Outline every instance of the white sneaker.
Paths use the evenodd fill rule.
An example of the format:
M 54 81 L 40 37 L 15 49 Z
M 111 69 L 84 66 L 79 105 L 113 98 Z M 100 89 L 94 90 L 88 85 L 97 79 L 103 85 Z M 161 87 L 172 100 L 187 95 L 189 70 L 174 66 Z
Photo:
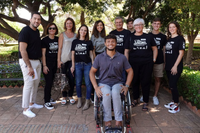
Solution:
M 169 109 L 170 108 L 174 105 L 174 102 L 171 102 L 164 105 L 164 106 Z
M 34 113 L 29 109 L 25 110 L 27 111 L 23 111 L 23 114 L 28 117 L 31 118 L 35 117 L 37 115 Z
M 157 97 L 155 95 L 153 98 L 153 104 L 155 105 L 159 105 L 159 101 Z
M 176 113 L 180 111 L 179 103 L 177 107 L 175 104 L 167 111 L 171 113 Z
M 43 108 L 43 105 L 39 105 L 35 103 L 33 105 L 29 105 L 30 110 L 31 109 L 34 108 L 39 109 Z
M 140 97 L 140 102 L 145 102 L 143 100 L 143 96 Z

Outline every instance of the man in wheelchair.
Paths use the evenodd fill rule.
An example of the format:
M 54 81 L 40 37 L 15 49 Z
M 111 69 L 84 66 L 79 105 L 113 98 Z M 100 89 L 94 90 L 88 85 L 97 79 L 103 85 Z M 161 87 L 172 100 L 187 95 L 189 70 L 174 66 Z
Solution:
M 103 101 L 102 100 L 104 117 L 103 119 L 105 123 L 105 129 L 106 133 L 110 133 L 108 129 L 111 128 L 112 115 L 111 98 L 112 96 L 113 107 L 116 123 L 116 127 L 119 129 L 122 127 L 122 114 L 121 95 L 119 94 L 123 93 L 125 95 L 127 94 L 129 85 L 130 85 L 133 78 L 133 71 L 126 57 L 115 50 L 117 44 L 117 40 L 115 35 L 111 34 L 105 37 L 105 43 L 106 49 L 103 53 L 98 55 L 95 59 L 92 67 L 90 71 L 90 79 L 92 83 L 95 90 L 96 94 L 98 97 L 102 97 Z M 127 79 L 125 83 L 125 85 L 123 85 L 123 80 L 122 75 L 123 69 L 125 69 L 127 73 Z M 98 85 L 95 78 L 95 74 L 99 69 L 99 78 Z M 120 130 L 118 132 L 116 129 L 115 133 L 122 132 Z

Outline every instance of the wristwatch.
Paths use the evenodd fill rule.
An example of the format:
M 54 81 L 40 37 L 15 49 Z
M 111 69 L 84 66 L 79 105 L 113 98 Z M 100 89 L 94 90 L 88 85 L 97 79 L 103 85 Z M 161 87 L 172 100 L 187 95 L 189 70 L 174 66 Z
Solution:
M 129 88 L 129 85 L 125 84 L 126 87 Z

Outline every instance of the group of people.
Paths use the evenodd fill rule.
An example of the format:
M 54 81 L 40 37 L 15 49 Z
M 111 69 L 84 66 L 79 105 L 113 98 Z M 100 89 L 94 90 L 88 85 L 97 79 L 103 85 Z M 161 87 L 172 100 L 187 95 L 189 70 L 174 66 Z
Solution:
M 43 105 L 36 104 L 36 99 L 38 86 L 40 79 L 41 69 L 45 78 L 44 99 L 44 106 L 48 109 L 54 109 L 53 103 L 54 101 L 51 97 L 51 90 L 54 77 L 58 67 L 68 77 L 70 89 L 62 92 L 62 99 L 61 104 L 65 105 L 69 99 L 70 104 L 75 104 L 76 101 L 72 98 L 74 91 L 74 87 L 75 85 L 78 98 L 77 104 L 77 108 L 82 108 L 82 95 L 81 90 L 82 80 L 84 76 L 86 88 L 86 100 L 82 110 L 88 110 L 90 103 L 90 99 L 94 100 L 94 89 L 98 97 L 103 97 L 104 115 L 104 119 L 106 128 L 110 128 L 112 119 L 111 114 L 111 97 L 112 97 L 116 126 L 121 126 L 122 122 L 121 100 L 120 93 L 124 93 L 125 96 L 129 88 L 132 89 L 133 95 L 132 107 L 136 106 L 139 102 L 139 98 L 143 102 L 142 111 L 148 111 L 148 107 L 151 81 L 153 72 L 155 80 L 155 90 L 153 98 L 153 104 L 158 105 L 159 101 L 157 96 L 163 74 L 163 70 L 165 69 L 169 81 L 169 85 L 172 92 L 172 101 L 164 106 L 169 109 L 170 114 L 180 111 L 179 102 L 179 94 L 177 88 L 177 83 L 183 68 L 183 58 L 185 46 L 185 41 L 181 33 L 180 25 L 176 22 L 170 22 L 167 28 L 167 36 L 160 32 L 161 22 L 159 18 L 155 18 L 152 22 L 152 31 L 147 34 L 143 32 L 144 25 L 144 21 L 141 17 L 134 20 L 130 18 L 127 21 L 127 29 L 122 28 L 124 22 L 122 17 L 115 17 L 115 23 L 116 29 L 112 31 L 106 36 L 105 26 L 103 21 L 99 20 L 95 22 L 92 32 L 91 39 L 89 37 L 89 31 L 87 25 L 81 25 L 76 35 L 76 26 L 74 20 L 68 16 L 64 23 L 64 31 L 57 38 L 58 29 L 55 23 L 51 23 L 48 25 L 46 31 L 47 35 L 41 41 L 39 31 L 37 28 L 41 22 L 41 17 L 39 13 L 33 13 L 30 20 L 30 25 L 23 28 L 20 33 L 19 38 L 19 61 L 23 74 L 24 82 L 22 106 L 23 110 L 23 114 L 29 117 L 35 117 L 36 115 L 30 110 L 33 108 L 43 108 Z M 29 78 L 35 75 L 37 72 L 37 79 L 33 80 Z M 140 98 L 140 87 L 143 95 Z M 41 67 L 40 58 L 43 62 Z

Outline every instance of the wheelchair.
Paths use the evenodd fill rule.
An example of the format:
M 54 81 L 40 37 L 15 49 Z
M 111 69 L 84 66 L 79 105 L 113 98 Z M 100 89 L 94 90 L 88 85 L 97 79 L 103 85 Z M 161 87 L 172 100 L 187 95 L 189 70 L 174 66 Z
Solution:
M 122 110 L 122 129 L 121 133 L 132 133 L 132 130 L 130 126 L 131 116 L 132 109 L 131 104 L 131 100 L 129 91 L 128 91 L 126 96 L 123 94 L 121 94 Z M 103 119 L 104 117 L 103 110 L 102 97 L 98 98 L 95 92 L 94 94 L 94 115 L 96 122 L 96 133 L 102 133 L 106 132 L 104 130 L 104 125 L 103 127 L 104 123 Z M 116 128 L 112 128 L 108 130 L 114 131 L 115 130 L 120 130 Z M 112 116 L 112 120 L 114 120 L 114 116 Z M 112 103 L 112 100 L 111 101 Z

